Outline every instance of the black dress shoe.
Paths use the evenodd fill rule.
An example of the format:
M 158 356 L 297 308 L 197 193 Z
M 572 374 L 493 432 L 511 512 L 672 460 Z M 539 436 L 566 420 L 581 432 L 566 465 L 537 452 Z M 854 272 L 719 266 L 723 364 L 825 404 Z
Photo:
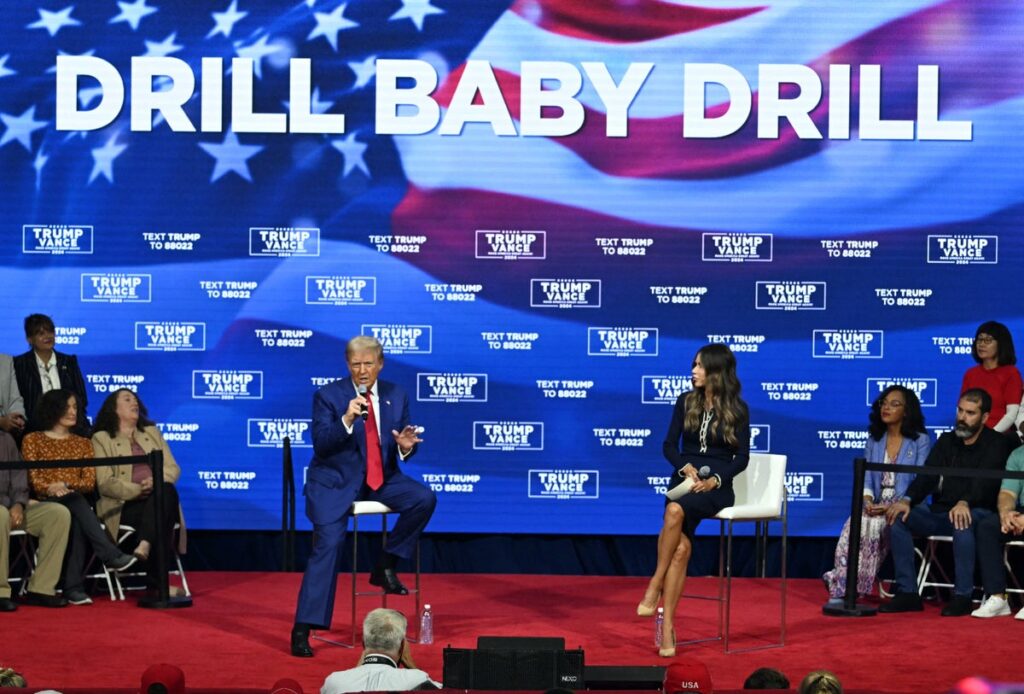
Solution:
M 388 594 L 404 595 L 408 595 L 409 591 L 399 579 L 393 569 L 383 569 L 377 568 L 370 573 L 369 584 L 383 588 L 384 592 Z
M 17 610 L 17 604 L 9 598 L 0 598 L 0 612 L 12 612 Z
M 923 611 L 923 607 L 921 599 L 919 595 L 915 593 L 897 593 L 890 601 L 881 605 L 878 611 L 882 613 L 893 613 L 917 611 Z
M 60 608 L 68 606 L 67 600 L 62 597 L 55 595 L 49 595 L 28 591 L 19 598 L 19 602 L 25 605 L 54 608 Z
M 945 605 L 941 612 L 941 616 L 952 616 L 954 617 L 965 616 L 971 613 L 973 606 L 970 597 L 964 596 L 958 596 L 954 595 L 950 602 Z
M 308 658 L 313 657 L 314 653 L 308 641 L 309 633 L 308 627 L 294 626 L 291 632 L 291 655 L 295 657 L 301 657 Z

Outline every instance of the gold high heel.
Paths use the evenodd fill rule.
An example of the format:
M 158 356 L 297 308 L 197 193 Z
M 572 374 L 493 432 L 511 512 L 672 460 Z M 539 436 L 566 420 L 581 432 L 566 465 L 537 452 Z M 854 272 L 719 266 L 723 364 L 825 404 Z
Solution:
M 671 646 L 659 648 L 658 652 L 660 657 L 667 658 L 675 657 L 676 653 L 676 638 L 674 628 L 671 629 Z
M 637 615 L 643 617 L 652 617 L 656 612 L 658 603 L 660 599 L 660 590 L 656 595 L 653 601 L 654 602 L 653 606 L 649 606 L 646 602 L 647 595 L 645 594 L 644 599 L 638 605 L 636 611 Z

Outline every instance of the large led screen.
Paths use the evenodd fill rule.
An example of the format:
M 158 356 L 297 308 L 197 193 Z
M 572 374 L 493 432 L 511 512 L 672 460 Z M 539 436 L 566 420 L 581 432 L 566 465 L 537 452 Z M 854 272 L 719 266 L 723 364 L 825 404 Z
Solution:
M 43 311 L 57 322 L 59 349 L 78 355 L 89 390 L 89 415 L 117 387 L 137 389 L 183 467 L 180 494 L 191 527 L 261 529 L 280 527 L 282 439 L 290 437 L 300 480 L 310 459 L 310 408 L 315 389 L 345 374 L 343 344 L 354 334 L 375 334 L 387 349 L 383 377 L 406 386 L 426 443 L 405 470 L 438 491 L 439 507 L 429 530 L 447 532 L 644 534 L 656 532 L 669 466 L 660 453 L 673 401 L 690 387 L 690 361 L 700 346 L 721 341 L 733 348 L 752 417 L 754 450 L 788 455 L 791 534 L 834 535 L 849 509 L 852 458 L 863 450 L 870 401 L 891 382 L 917 391 L 931 429 L 949 428 L 976 325 L 1001 319 L 1024 340 L 1017 293 L 1024 197 L 1024 11 L 1019 3 L 996 0 L 628 0 L 302 0 L 9 1 L 0 24 L 0 255 L 5 298 L 0 309 L 0 350 L 23 353 L 22 317 Z

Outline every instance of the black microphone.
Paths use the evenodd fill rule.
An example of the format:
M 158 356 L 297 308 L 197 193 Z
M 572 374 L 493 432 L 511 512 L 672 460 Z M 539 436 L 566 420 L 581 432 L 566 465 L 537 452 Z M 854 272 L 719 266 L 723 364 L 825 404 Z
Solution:
M 360 406 L 360 414 L 361 418 L 365 421 L 368 416 L 368 408 L 365 403 Z M 367 387 L 364 385 L 359 385 L 357 391 L 360 396 L 367 398 Z
M 699 469 L 698 474 L 698 478 L 702 480 L 708 479 L 712 474 L 710 467 L 705 465 Z

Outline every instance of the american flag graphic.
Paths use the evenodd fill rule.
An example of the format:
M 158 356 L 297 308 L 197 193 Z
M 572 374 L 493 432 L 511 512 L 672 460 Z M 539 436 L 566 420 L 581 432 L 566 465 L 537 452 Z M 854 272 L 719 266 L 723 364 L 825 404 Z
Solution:
M 1017 4 L 987 0 L 692 0 L 300 0 L 11 1 L 0 26 L 0 199 L 4 285 L 12 297 L 0 312 L 4 352 L 22 353 L 21 319 L 30 312 L 48 312 L 63 329 L 61 349 L 78 354 L 90 384 L 90 416 L 117 375 L 134 383 L 157 419 L 191 435 L 172 444 L 186 471 L 182 492 L 195 527 L 276 527 L 280 449 L 251 443 L 267 419 L 300 427 L 317 384 L 344 374 L 343 344 L 372 325 L 429 326 L 431 345 L 389 354 L 384 376 L 411 390 L 425 373 L 488 375 L 486 401 L 413 403 L 413 417 L 427 427 L 429 441 L 414 470 L 442 486 L 434 531 L 647 532 L 655 529 L 658 479 L 671 472 L 660 456 L 670 408 L 647 401 L 645 378 L 686 379 L 695 350 L 710 341 L 726 341 L 738 354 L 746 399 L 772 446 L 820 483 L 792 513 L 793 533 L 832 534 L 849 508 L 850 460 L 864 445 L 852 433 L 866 428 L 865 383 L 906 378 L 929 383 L 928 424 L 946 425 L 970 354 L 950 348 L 985 319 L 999 319 L 1020 330 L 1020 309 L 1000 288 L 1020 263 L 1024 162 L 1024 12 Z M 382 59 L 424 61 L 440 78 L 434 94 L 443 121 L 465 75 L 483 63 L 490 72 L 516 133 L 497 136 L 488 122 L 467 122 L 458 134 L 378 135 L 376 62 Z M 288 113 L 291 58 L 312 59 L 311 112 L 346 115 L 345 134 L 236 133 L 231 124 L 232 58 L 253 59 L 253 109 L 260 113 Z M 125 103 L 111 124 L 95 132 L 56 130 L 56 58 L 61 55 L 102 57 L 125 82 Z M 973 123 L 970 142 L 862 139 L 859 118 L 864 65 L 880 65 L 881 115 L 889 121 L 919 118 L 919 65 L 940 66 L 939 119 Z M 751 116 L 728 138 L 683 138 L 686 65 L 725 64 L 741 74 L 753 91 Z M 582 128 L 566 136 L 521 135 L 523 64 L 530 61 L 569 64 L 581 73 Z M 133 57 L 180 58 L 196 76 L 195 92 L 183 107 L 196 132 L 174 131 L 159 112 L 149 133 L 131 130 Z M 777 138 L 758 138 L 759 79 L 763 65 L 806 65 L 822 80 L 823 95 L 809 116 L 824 138 L 801 138 L 785 121 Z M 609 113 L 583 63 L 600 64 L 617 83 L 634 64 L 653 64 L 629 110 L 625 136 L 608 136 Z M 541 261 L 479 259 L 478 231 L 543 231 Z M 203 323 L 205 346 L 190 352 L 139 350 L 139 323 Z M 816 330 L 885 334 L 878 359 L 818 360 Z M 261 372 L 261 397 L 231 400 L 194 397 L 194 372 Z M 318 255 L 253 256 L 253 229 L 318 229 Z M 657 330 L 657 352 L 626 357 L 592 356 L 588 338 L 608 328 Z M 540 422 L 545 436 L 518 450 L 477 449 L 473 438 L 480 422 Z M 152 296 L 146 302 L 87 300 L 84 276 L 148 275 Z M 223 58 L 223 131 L 200 131 L 202 58 Z M 537 281 L 600 282 L 600 304 L 560 309 L 532 300 Z M 308 303 L 308 289 L 323 278 L 372 278 L 373 301 L 330 306 Z M 89 229 L 91 253 L 27 252 L 33 228 L 62 225 Z M 817 283 L 814 310 L 761 311 L 758 283 Z M 744 234 L 772 251 L 744 262 L 709 262 L 715 237 Z M 582 487 L 537 495 L 535 471 L 588 471 Z M 210 488 L 199 470 L 256 473 L 248 490 Z M 836 98 L 849 98 L 850 137 L 829 138 L 830 108 Z M 969 259 L 942 257 L 940 239 L 988 241 Z M 78 107 L 92 110 L 110 96 L 87 77 L 78 83 Z M 830 66 L 850 65 L 849 94 L 831 92 Z M 889 290 L 927 291 L 922 304 L 886 305 Z M 722 115 L 731 105 L 723 89 L 707 91 L 707 116 Z M 811 400 L 772 398 L 774 393 L 813 393 Z M 851 444 L 829 449 L 826 431 Z M 156 78 L 153 90 L 171 90 L 170 79 Z

